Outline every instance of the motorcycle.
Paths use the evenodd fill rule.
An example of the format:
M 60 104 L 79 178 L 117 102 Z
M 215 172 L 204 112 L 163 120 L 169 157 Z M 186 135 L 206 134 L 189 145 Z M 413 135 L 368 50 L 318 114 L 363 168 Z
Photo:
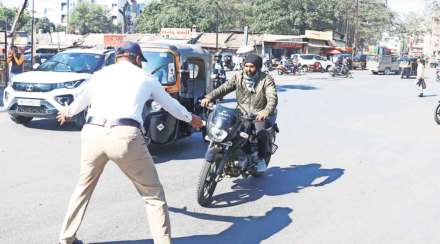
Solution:
M 439 106 L 438 104 L 436 108 L 435 107 L 434 119 L 436 123 L 440 125 L 440 100 L 439 102 Z
M 264 61 L 263 64 L 262 71 L 266 73 L 271 73 L 269 72 L 273 70 L 272 64 L 269 59 L 268 59 Z
M 239 177 L 240 175 L 244 178 L 251 176 L 256 177 L 260 177 L 264 174 L 257 171 L 256 168 L 258 158 L 258 142 L 254 124 L 255 116 L 245 116 L 241 115 L 238 109 L 229 108 L 219 105 L 215 105 L 209 114 L 206 127 L 206 138 L 210 143 L 205 156 L 205 161 L 198 180 L 197 191 L 197 201 L 202 206 L 206 206 L 210 204 L 217 184 L 226 177 Z M 278 147 L 275 143 L 276 135 L 279 131 L 278 126 L 275 124 L 266 130 L 269 142 L 267 150 L 267 154 L 264 158 L 268 166 L 271 157 L 276 151 Z
M 226 82 L 226 72 L 223 70 L 214 70 L 214 72 L 211 77 L 213 84 L 213 88 L 215 89 L 222 85 L 222 84 Z
M 339 76 L 343 76 L 347 78 L 350 77 L 350 78 L 352 77 L 352 73 L 351 72 L 348 68 L 344 67 L 341 65 L 335 65 L 330 71 L 331 76 L 334 77 Z
M 288 65 L 279 65 L 276 67 L 278 75 L 288 74 L 292 74 L 294 75 L 298 73 L 299 71 L 298 67 L 300 67 L 296 64 L 292 64 Z

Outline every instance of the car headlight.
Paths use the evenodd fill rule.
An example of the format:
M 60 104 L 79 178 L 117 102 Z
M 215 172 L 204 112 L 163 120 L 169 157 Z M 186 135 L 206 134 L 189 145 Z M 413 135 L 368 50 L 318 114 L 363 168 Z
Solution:
M 152 101 L 151 104 L 151 111 L 153 112 L 157 112 L 161 110 L 162 108 L 162 106 L 158 103 L 156 101 Z
M 70 105 L 74 100 L 74 99 L 73 95 L 61 95 L 59 96 L 55 96 L 54 98 L 59 104 L 63 106 Z
M 222 142 L 228 135 L 227 131 L 214 127 L 211 127 L 209 130 L 209 134 L 212 139 L 216 142 Z
M 70 81 L 62 83 L 58 83 L 57 86 L 58 84 L 57 88 L 64 88 L 71 89 L 76 88 L 82 84 L 85 80 L 86 79 L 82 79 L 80 80 Z

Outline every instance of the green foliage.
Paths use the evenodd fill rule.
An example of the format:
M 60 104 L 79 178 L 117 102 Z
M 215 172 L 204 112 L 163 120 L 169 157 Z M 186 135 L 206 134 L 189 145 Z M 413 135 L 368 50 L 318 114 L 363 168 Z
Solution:
M 98 33 L 113 32 L 115 28 L 110 17 L 109 11 L 101 7 L 100 5 L 87 2 L 84 2 L 79 4 L 72 10 L 69 21 L 69 28 L 74 32 L 79 34 Z
M 0 5 L 0 29 L 4 30 L 5 28 L 5 23 L 7 26 L 8 30 L 10 30 L 13 23 L 16 15 L 17 13 L 17 9 L 13 8 L 8 8 L 2 5 Z M 18 22 L 17 29 L 17 31 L 26 31 L 30 30 L 31 21 L 31 17 L 29 13 L 25 10 Z
M 394 13 L 381 1 L 377 0 L 369 0 L 367 1 L 363 1 L 359 6 L 359 37 L 360 44 L 375 43 L 380 40 L 382 32 L 392 30 L 392 27 L 396 25 L 395 17 Z
M 343 1 L 339 0 L 305 0 L 273 0 L 269 1 L 265 0 L 255 0 L 252 10 L 251 24 L 252 28 L 259 32 L 268 32 L 282 34 L 303 34 L 306 29 L 322 30 L 333 29 L 342 16 L 343 8 Z
M 43 33 L 46 33 L 54 31 L 55 27 L 53 23 L 51 23 L 49 19 L 45 17 L 44 18 L 36 19 L 35 22 L 35 28 L 38 33 L 38 30 L 42 30 Z
M 199 31 L 214 32 L 217 26 L 217 16 L 218 14 L 219 26 L 220 31 L 235 28 L 238 20 L 235 4 L 236 1 L 230 0 L 223 1 L 216 4 L 214 1 L 187 0 L 178 1 L 172 0 L 152 1 L 144 10 L 142 14 L 137 20 L 137 30 L 141 32 L 159 32 L 161 28 L 190 28 L 194 25 L 196 25 Z
M 317 30 L 340 29 L 341 26 L 345 28 L 347 20 L 352 27 L 358 23 L 359 28 L 358 35 L 360 43 L 374 42 L 378 40 L 382 32 L 388 30 L 394 22 L 394 14 L 380 0 L 359 0 L 359 17 L 356 23 L 355 1 L 351 0 L 250 0 L 246 1 L 240 0 L 225 0 L 221 1 L 205 0 L 163 0 L 153 2 L 147 6 L 137 21 L 138 32 L 159 32 L 162 27 L 174 27 L 189 28 L 195 24 L 200 31 L 211 32 L 216 31 L 216 14 L 219 13 L 219 23 L 220 30 L 242 29 L 244 25 L 249 25 L 251 31 L 278 34 L 304 34 L 306 29 Z

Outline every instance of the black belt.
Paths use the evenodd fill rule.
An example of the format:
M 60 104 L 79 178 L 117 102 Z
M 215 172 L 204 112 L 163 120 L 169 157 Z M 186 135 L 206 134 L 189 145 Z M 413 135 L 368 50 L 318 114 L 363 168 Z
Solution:
M 89 124 L 105 127 L 106 126 L 112 127 L 115 126 L 130 126 L 135 127 L 141 129 L 140 123 L 137 121 L 133 119 L 127 118 L 123 118 L 111 120 L 109 120 L 101 118 L 92 117 L 88 117 L 86 123 Z

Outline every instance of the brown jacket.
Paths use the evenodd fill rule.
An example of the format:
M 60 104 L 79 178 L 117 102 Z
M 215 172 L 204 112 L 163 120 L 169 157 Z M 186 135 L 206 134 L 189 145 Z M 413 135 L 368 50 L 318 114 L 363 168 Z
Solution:
M 239 71 L 234 74 L 232 78 L 213 91 L 206 95 L 206 97 L 212 100 L 224 96 L 233 91 L 236 90 L 236 96 L 238 107 L 243 113 L 255 115 L 262 111 L 269 115 L 276 113 L 276 108 L 278 101 L 276 86 L 273 77 L 263 72 L 260 72 L 255 89 L 255 93 L 249 91 L 246 86 L 243 78 L 244 76 L 244 71 Z

